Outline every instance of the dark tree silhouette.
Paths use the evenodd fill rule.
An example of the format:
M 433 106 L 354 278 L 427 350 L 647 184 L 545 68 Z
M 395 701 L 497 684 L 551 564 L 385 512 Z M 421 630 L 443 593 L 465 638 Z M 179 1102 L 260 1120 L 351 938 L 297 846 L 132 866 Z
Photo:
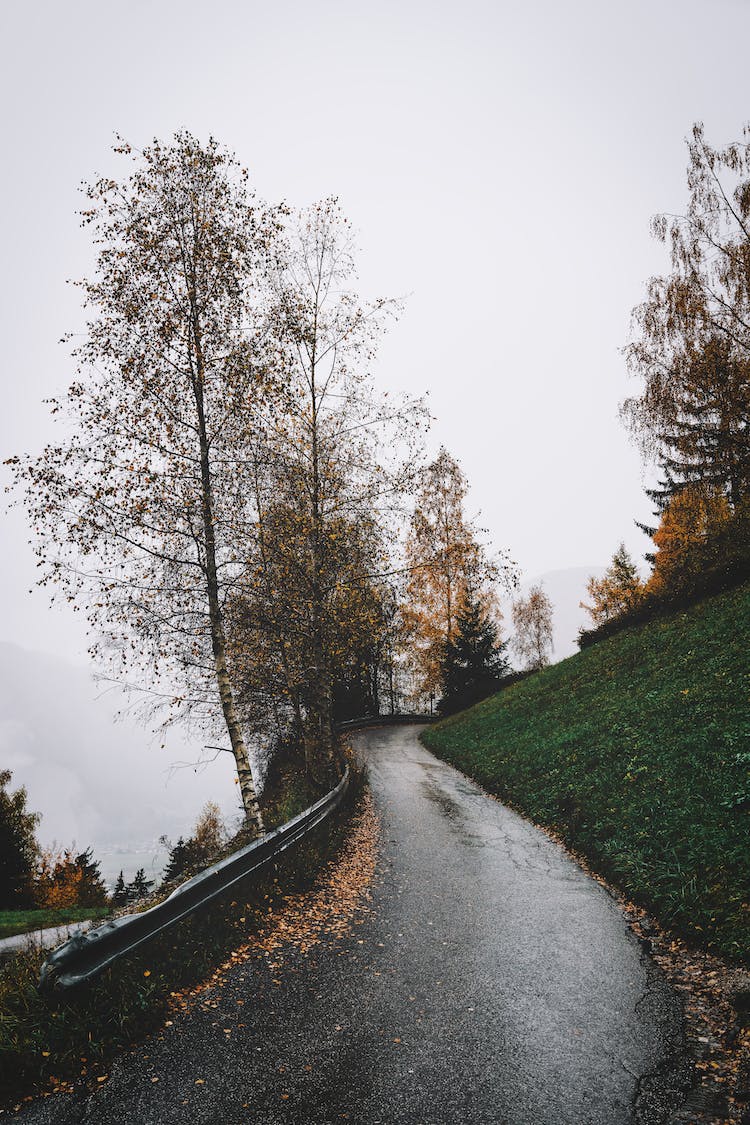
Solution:
M 500 641 L 498 627 L 478 599 L 467 596 L 457 616 L 455 637 L 445 642 L 442 664 L 444 694 L 437 708 L 443 714 L 450 714 L 468 707 L 498 690 L 501 677 L 511 671 L 504 654 L 508 643 Z

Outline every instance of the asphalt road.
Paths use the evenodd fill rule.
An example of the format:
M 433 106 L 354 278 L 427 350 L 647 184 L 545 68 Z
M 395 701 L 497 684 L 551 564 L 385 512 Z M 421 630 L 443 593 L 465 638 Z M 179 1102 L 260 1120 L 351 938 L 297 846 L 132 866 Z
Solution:
M 288 960 L 277 974 L 259 958 L 234 967 L 215 996 L 216 1006 L 188 1012 L 164 1033 L 113 1066 L 109 1081 L 92 1095 L 55 1097 L 29 1107 L 18 1118 L 29 1125 L 166 1125 L 179 1122 L 280 1125 L 350 1121 L 359 1125 L 486 1123 L 504 1125 L 654 1125 L 662 1120 L 680 1071 L 681 1034 L 679 1004 L 630 933 L 615 902 L 546 837 L 419 746 L 416 727 L 363 731 L 356 741 L 366 759 L 381 824 L 381 858 L 370 917 L 349 936 Z

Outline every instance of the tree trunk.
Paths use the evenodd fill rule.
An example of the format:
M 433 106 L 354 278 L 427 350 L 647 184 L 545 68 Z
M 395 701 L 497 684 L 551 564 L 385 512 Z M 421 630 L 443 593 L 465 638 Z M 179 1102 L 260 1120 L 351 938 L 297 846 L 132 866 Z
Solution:
M 204 408 L 204 366 L 197 317 L 194 316 L 194 336 L 196 352 L 196 374 L 194 386 L 197 413 L 200 451 L 202 508 L 205 543 L 205 573 L 209 606 L 209 616 L 213 656 L 222 710 L 235 760 L 247 828 L 259 835 L 264 834 L 264 825 L 253 778 L 246 746 L 236 711 L 233 692 L 227 664 L 226 645 L 218 583 L 212 488 L 209 454 L 209 447 Z
M 314 344 L 310 368 L 311 376 L 311 458 L 312 480 L 312 557 L 311 624 L 312 658 L 313 662 L 310 701 L 312 724 L 310 734 L 316 745 L 309 746 L 306 739 L 306 756 L 313 755 L 325 770 L 334 771 L 333 735 L 331 709 L 331 693 L 323 632 L 324 599 L 323 594 L 323 521 L 321 507 L 319 454 L 318 411 L 315 349 Z

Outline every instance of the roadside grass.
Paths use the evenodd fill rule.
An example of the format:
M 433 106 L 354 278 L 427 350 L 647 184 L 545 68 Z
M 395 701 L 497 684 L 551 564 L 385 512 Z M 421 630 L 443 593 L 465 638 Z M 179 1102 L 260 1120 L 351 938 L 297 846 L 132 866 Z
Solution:
M 555 830 L 600 873 L 690 942 L 738 963 L 750 963 L 750 588 L 748 584 L 671 616 L 617 634 L 424 731 L 424 744 L 536 822 Z
M 32 947 L 9 958 L 0 972 L 0 1107 L 15 1107 L 39 1094 L 97 1084 L 116 1055 L 161 1024 L 176 993 L 197 986 L 255 930 L 284 895 L 311 887 L 322 868 L 338 854 L 345 843 L 353 805 L 360 799 L 364 781 L 354 776 L 345 802 L 318 830 L 260 874 L 249 877 L 203 914 L 192 915 L 130 956 L 116 963 L 88 987 L 60 996 L 38 994 L 37 981 L 46 951 Z
M 61 909 L 39 909 L 15 911 L 0 911 L 0 939 L 8 937 L 85 920 L 103 918 L 109 913 L 106 907 L 73 907 Z

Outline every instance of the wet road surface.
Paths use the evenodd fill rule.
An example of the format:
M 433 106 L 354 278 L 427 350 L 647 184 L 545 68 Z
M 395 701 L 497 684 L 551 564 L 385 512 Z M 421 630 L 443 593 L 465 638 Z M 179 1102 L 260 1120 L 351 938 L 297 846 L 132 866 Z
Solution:
M 370 730 L 356 736 L 357 751 L 366 759 L 381 826 L 381 858 L 370 917 L 348 937 L 289 958 L 277 973 L 260 959 L 235 966 L 215 994 L 216 1008 L 196 1010 L 112 1068 L 110 1080 L 92 1095 L 56 1097 L 29 1107 L 18 1119 L 36 1125 L 211 1123 L 330 1123 L 435 1125 L 473 1123 L 505 1125 L 653 1125 L 661 1121 L 679 1065 L 681 1042 L 679 1006 L 656 969 L 643 955 L 610 895 L 590 879 L 549 839 L 420 746 L 416 727 Z

